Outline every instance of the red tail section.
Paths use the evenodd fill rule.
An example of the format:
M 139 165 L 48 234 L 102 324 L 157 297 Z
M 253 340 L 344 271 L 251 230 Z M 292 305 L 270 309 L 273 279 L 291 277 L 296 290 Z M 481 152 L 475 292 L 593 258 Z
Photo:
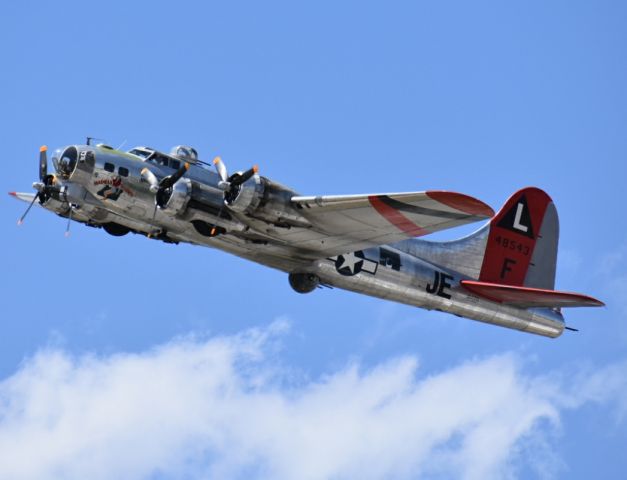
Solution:
M 512 195 L 490 223 L 490 229 L 479 278 L 480 282 L 485 282 L 519 286 L 538 286 L 540 285 L 529 285 L 529 277 L 536 277 L 529 269 L 535 265 L 532 259 L 542 260 L 545 276 L 553 276 L 546 283 L 553 283 L 557 248 L 557 218 L 551 198 L 543 191 L 532 186 L 521 190 Z M 555 223 L 555 226 L 549 225 L 545 228 L 550 238 L 542 239 L 541 230 L 545 221 L 545 215 L 548 219 L 547 224 Z M 546 288 L 553 288 L 552 284 L 542 285 Z M 543 248 L 537 248 L 539 242 L 543 242 Z
M 527 187 L 513 194 L 490 222 L 474 233 L 462 239 L 446 242 L 429 242 L 415 239 L 410 251 L 412 255 L 452 269 L 469 278 L 461 280 L 460 284 L 471 293 L 491 301 L 518 308 L 553 308 L 595 306 L 602 306 L 603 302 L 586 295 L 554 290 L 559 233 L 559 220 L 554 203 L 546 193 L 536 187 Z

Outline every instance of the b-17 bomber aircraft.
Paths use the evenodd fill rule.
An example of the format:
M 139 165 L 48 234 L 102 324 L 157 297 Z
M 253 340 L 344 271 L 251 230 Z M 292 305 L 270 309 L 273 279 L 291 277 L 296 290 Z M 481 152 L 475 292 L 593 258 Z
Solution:
M 602 302 L 586 295 L 554 290 L 559 228 L 556 208 L 549 195 L 537 188 L 524 188 L 513 195 L 496 215 L 488 205 L 468 195 L 444 191 L 351 195 L 302 196 L 291 189 L 258 174 L 257 166 L 229 175 L 224 162 L 217 156 L 211 165 L 199 160 L 195 148 L 179 145 L 167 154 L 148 147 L 137 147 L 125 152 L 88 140 L 86 145 L 73 145 L 56 151 L 52 159 L 56 173 L 48 173 L 47 147 L 40 148 L 39 181 L 33 184 L 36 194 L 10 192 L 14 197 L 30 203 L 19 224 L 35 203 L 67 219 L 68 233 L 71 219 L 119 237 L 131 232 L 169 243 L 185 242 L 219 249 L 287 273 L 291 287 L 298 293 L 309 293 L 320 287 L 334 287 L 549 337 L 559 337 L 566 327 L 561 311 L 562 307 L 603 306 Z M 488 220 L 482 228 L 460 240 L 437 242 L 413 238 L 481 220 Z

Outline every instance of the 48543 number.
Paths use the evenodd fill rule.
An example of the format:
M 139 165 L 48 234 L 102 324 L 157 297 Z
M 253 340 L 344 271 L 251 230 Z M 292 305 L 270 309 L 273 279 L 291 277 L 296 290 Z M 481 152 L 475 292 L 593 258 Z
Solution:
M 530 252 L 530 247 L 519 242 L 499 235 L 495 239 L 496 243 L 502 246 L 503 248 L 514 251 L 517 251 L 526 256 L 528 256 Z

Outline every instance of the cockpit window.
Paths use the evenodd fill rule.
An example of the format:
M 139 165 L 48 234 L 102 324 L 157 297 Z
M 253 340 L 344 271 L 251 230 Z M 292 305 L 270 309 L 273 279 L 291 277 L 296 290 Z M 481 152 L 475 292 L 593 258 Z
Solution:
M 167 166 L 169 165 L 169 161 L 168 157 L 166 157 L 157 153 L 150 159 L 152 160 L 159 165 L 163 166 Z
M 153 152 L 147 150 L 136 148 L 131 150 L 128 153 L 138 156 L 144 159 L 147 159 Z
M 150 157 L 146 159 L 147 162 L 151 162 L 164 167 L 176 168 L 180 168 L 180 162 L 158 152 L 154 152 Z M 178 164 L 178 167 L 173 166 Z

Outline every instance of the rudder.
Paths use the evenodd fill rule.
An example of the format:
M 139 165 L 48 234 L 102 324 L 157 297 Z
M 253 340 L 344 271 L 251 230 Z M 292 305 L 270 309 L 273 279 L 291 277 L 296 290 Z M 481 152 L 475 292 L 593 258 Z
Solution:
M 551 198 L 543 191 L 534 187 L 527 187 L 513 194 L 490 222 L 490 228 L 480 273 L 479 280 L 483 282 L 489 282 L 507 285 L 532 287 L 552 290 L 554 288 L 559 230 L 559 223 L 556 208 Z

